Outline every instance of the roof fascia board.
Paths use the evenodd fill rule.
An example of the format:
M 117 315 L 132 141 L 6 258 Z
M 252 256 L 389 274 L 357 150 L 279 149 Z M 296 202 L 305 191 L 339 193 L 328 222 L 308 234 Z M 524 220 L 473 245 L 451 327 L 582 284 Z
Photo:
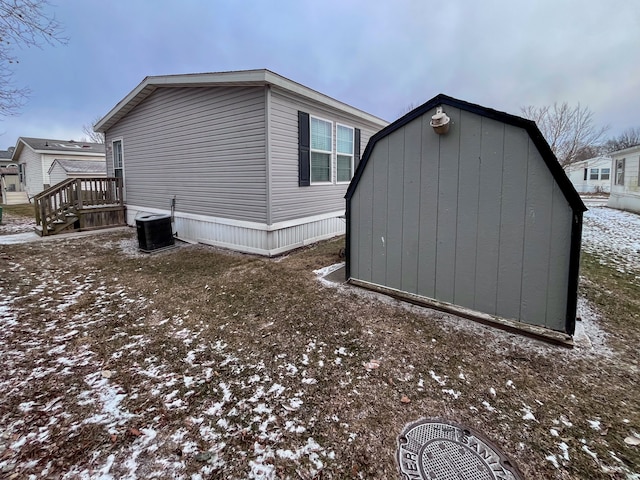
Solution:
M 79 150 L 78 151 L 68 150 L 50 150 L 32 149 L 37 153 L 55 155 L 87 156 L 104 157 L 106 153 L 96 152 L 91 152 Z
M 163 87 L 192 87 L 253 85 L 257 86 L 272 85 L 324 104 L 370 122 L 382 128 L 388 124 L 385 120 L 346 104 L 268 70 L 262 70 L 253 70 L 196 74 L 189 74 L 158 76 L 151 76 L 147 77 L 99 121 L 94 126 L 95 131 L 103 133 L 115 123 L 119 118 L 114 121 L 118 113 L 124 111 L 122 117 L 158 88 Z
M 625 155 L 632 153 L 640 152 L 640 145 L 636 145 L 636 146 L 629 147 L 624 149 L 612 152 L 611 151 L 608 155 L 612 157 L 614 156 L 618 156 Z
M 387 126 L 389 122 L 338 100 L 298 83 L 267 70 L 265 80 L 267 83 L 323 104 L 365 120 L 376 126 L 381 127 Z

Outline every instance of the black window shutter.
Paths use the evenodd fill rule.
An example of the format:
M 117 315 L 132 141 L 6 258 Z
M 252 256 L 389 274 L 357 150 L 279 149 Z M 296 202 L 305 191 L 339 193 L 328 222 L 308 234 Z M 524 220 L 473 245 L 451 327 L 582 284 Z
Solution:
M 356 128 L 355 127 L 354 138 L 354 168 L 358 168 L 357 167 L 360 161 L 360 157 L 361 153 L 360 149 L 361 137 L 361 133 L 360 129 Z
M 298 111 L 298 139 L 299 161 L 298 165 L 299 173 L 299 186 L 310 186 L 310 131 L 309 114 L 304 112 Z

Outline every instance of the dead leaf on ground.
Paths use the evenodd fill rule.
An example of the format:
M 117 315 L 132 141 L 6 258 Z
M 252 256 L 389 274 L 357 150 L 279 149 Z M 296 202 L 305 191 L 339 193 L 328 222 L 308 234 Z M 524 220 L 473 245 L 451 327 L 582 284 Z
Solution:
M 143 433 L 137 429 L 135 428 L 130 428 L 129 431 L 129 433 L 135 436 L 141 436 Z
M 364 364 L 365 368 L 365 369 L 370 370 L 378 369 L 380 366 L 380 361 L 378 360 L 373 359 L 368 362 Z
M 111 434 L 110 437 L 111 442 L 114 443 L 117 441 L 117 435 L 115 434 Z
M 405 395 L 403 395 L 400 400 L 402 403 L 407 404 L 411 402 L 411 400 Z
M 633 436 L 629 436 L 624 439 L 624 442 L 629 445 L 636 446 L 640 445 L 640 438 Z

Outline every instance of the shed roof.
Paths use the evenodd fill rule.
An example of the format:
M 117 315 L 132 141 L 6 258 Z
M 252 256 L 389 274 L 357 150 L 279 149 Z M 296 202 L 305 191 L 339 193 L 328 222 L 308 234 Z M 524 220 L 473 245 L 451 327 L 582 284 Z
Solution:
M 85 174 L 106 174 L 106 161 L 92 160 L 62 159 L 55 159 L 50 168 L 49 169 L 49 174 L 57 163 L 66 173 Z
M 225 86 L 276 86 L 288 91 L 295 93 L 382 126 L 387 125 L 386 121 L 284 77 L 266 69 L 204 73 L 155 76 L 148 76 L 101 119 L 94 126 L 95 132 L 105 132 L 126 115 L 146 98 L 159 88 L 174 87 L 202 87 Z
M 587 209 L 573 185 L 565 173 L 557 159 L 535 122 L 524 118 L 460 100 L 443 94 L 439 94 L 389 125 L 371 137 L 366 147 L 361 161 L 347 190 L 345 197 L 350 200 L 361 178 L 375 144 L 383 138 L 438 106 L 446 105 L 463 110 L 507 124 L 522 128 L 526 131 L 540 153 L 557 184 L 574 212 L 583 212 Z

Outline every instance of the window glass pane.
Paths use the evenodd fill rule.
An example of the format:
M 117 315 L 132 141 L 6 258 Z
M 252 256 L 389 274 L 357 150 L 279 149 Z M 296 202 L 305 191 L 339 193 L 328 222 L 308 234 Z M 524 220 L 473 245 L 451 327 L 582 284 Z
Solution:
M 596 169 L 592 168 L 590 171 L 590 179 L 593 180 L 598 180 L 599 176 L 599 169 L 595 168 Z
M 122 168 L 122 145 L 121 141 L 117 141 L 113 142 L 113 153 L 114 169 L 121 168 Z
M 601 174 L 600 179 L 603 180 L 609 180 L 610 178 L 610 169 L 608 168 L 602 168 L 601 170 Z
M 339 125 L 337 127 L 337 153 L 353 154 L 353 129 L 351 128 Z
M 351 168 L 352 156 L 337 155 L 337 182 L 346 182 L 351 180 L 352 175 Z
M 330 122 L 326 122 L 315 118 L 311 118 L 311 149 L 327 151 L 332 151 L 332 126 Z
M 620 160 L 616 160 L 616 176 L 615 181 L 616 185 L 624 185 L 624 171 L 625 159 L 618 159 Z
M 311 152 L 311 182 L 327 182 L 331 181 L 330 174 L 331 170 L 330 159 L 330 154 L 321 153 L 315 152 Z

